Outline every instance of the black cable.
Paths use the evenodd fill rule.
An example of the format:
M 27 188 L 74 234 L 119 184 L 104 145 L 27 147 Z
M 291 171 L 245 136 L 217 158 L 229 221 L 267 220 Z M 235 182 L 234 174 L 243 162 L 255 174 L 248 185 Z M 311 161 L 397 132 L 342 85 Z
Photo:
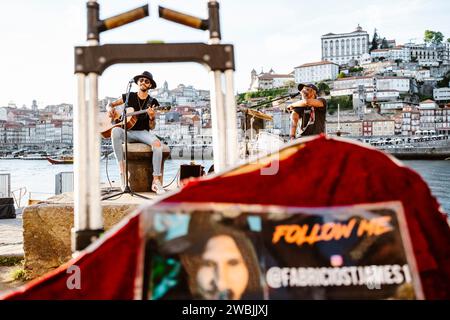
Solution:
M 110 187 L 110 189 L 114 189 L 113 188 L 111 181 L 109 177 L 108 168 L 108 162 L 109 154 L 107 151 L 106 156 L 106 164 L 105 168 L 106 174 Z
M 171 182 L 167 185 L 163 186 L 163 188 L 166 188 L 173 184 L 173 183 L 179 175 L 180 174 L 180 170 L 182 169 L 179 169 L 177 173 Z

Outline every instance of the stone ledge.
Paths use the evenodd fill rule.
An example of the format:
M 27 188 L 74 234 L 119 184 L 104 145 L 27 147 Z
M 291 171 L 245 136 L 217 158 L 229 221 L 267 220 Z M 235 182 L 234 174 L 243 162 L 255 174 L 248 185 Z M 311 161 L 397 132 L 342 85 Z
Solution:
M 42 203 L 25 208 L 23 216 L 25 269 L 29 278 L 35 278 L 41 276 L 54 269 L 71 259 L 72 255 L 71 248 L 71 230 L 74 224 L 73 209 L 73 204 L 71 201 L 71 195 L 64 195 L 52 198 Z M 104 201 L 102 206 L 105 231 L 110 229 L 140 205 L 143 201 L 130 201 L 127 203 L 120 203 L 112 201 Z M 123 201 L 127 202 L 126 196 Z

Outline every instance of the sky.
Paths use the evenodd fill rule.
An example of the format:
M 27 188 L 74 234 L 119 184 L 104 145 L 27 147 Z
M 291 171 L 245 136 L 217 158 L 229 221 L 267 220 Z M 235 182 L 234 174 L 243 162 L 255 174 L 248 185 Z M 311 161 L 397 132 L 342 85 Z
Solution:
M 309 62 L 321 61 L 321 35 L 331 32 L 342 33 L 354 31 L 358 24 L 372 36 L 376 27 L 380 36 L 396 40 L 398 45 L 410 41 L 421 42 L 426 29 L 442 32 L 447 40 L 450 36 L 450 0 L 379 0 L 373 1 L 347 0 L 343 1 L 325 0 L 320 1 L 288 0 L 220 0 L 220 11 L 222 44 L 234 44 L 236 68 L 235 92 L 246 92 L 250 83 L 250 73 L 253 68 L 257 71 L 274 69 L 276 73 L 290 73 L 296 66 Z M 5 106 L 10 102 L 30 107 L 32 100 L 36 100 L 41 108 L 47 105 L 63 103 L 76 103 L 77 84 L 74 74 L 74 46 L 86 44 L 86 0 L 17 0 L 0 2 L 0 106 Z M 207 0 L 162 0 L 149 2 L 138 0 L 99 0 L 101 19 L 150 3 L 150 17 L 101 34 L 101 44 L 114 43 L 143 43 L 157 39 L 166 43 L 183 42 L 208 42 L 208 32 L 185 27 L 159 18 L 157 9 L 159 5 L 203 18 L 207 18 Z M 153 75 L 159 87 L 167 80 L 170 90 L 179 84 L 192 85 L 198 89 L 210 89 L 208 71 L 203 66 L 193 63 L 164 63 L 160 64 L 122 64 L 109 67 L 102 75 L 99 82 L 99 97 L 118 97 L 125 91 L 128 81 L 134 76 L 148 69 Z

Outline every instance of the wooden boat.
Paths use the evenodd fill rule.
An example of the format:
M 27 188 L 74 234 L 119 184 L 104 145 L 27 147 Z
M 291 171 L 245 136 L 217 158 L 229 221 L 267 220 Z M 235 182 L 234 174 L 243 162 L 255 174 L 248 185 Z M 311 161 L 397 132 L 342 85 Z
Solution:
M 47 157 L 47 160 L 52 164 L 73 164 L 73 156 L 62 156 L 58 158 L 53 158 Z

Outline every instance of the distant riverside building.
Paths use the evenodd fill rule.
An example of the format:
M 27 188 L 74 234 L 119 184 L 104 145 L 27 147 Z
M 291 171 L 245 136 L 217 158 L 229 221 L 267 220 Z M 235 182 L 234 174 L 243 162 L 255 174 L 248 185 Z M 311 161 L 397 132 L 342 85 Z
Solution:
M 363 55 L 369 53 L 369 34 L 358 25 L 357 29 L 354 32 L 337 34 L 331 33 L 326 34 L 321 37 L 322 47 L 322 60 L 326 60 L 341 65 L 347 64 L 352 60 L 359 61 Z
M 249 91 L 254 91 L 272 89 L 287 86 L 289 82 L 295 80 L 293 73 L 285 74 L 278 74 L 272 69 L 266 73 L 262 71 L 259 75 L 254 69 L 251 72 L 251 82 L 249 87 Z
M 418 108 L 420 115 L 420 130 L 422 134 L 448 133 L 450 130 L 450 108 L 439 108 L 435 101 L 431 100 L 426 100 L 421 102 Z
M 295 82 L 298 83 L 312 83 L 321 81 L 326 80 L 332 80 L 336 79 L 339 73 L 339 66 L 335 63 L 327 61 L 319 61 L 321 62 L 307 63 L 294 68 Z
M 415 135 L 418 130 L 419 130 L 420 126 L 420 112 L 418 108 L 412 106 L 408 106 L 402 109 L 402 135 Z

